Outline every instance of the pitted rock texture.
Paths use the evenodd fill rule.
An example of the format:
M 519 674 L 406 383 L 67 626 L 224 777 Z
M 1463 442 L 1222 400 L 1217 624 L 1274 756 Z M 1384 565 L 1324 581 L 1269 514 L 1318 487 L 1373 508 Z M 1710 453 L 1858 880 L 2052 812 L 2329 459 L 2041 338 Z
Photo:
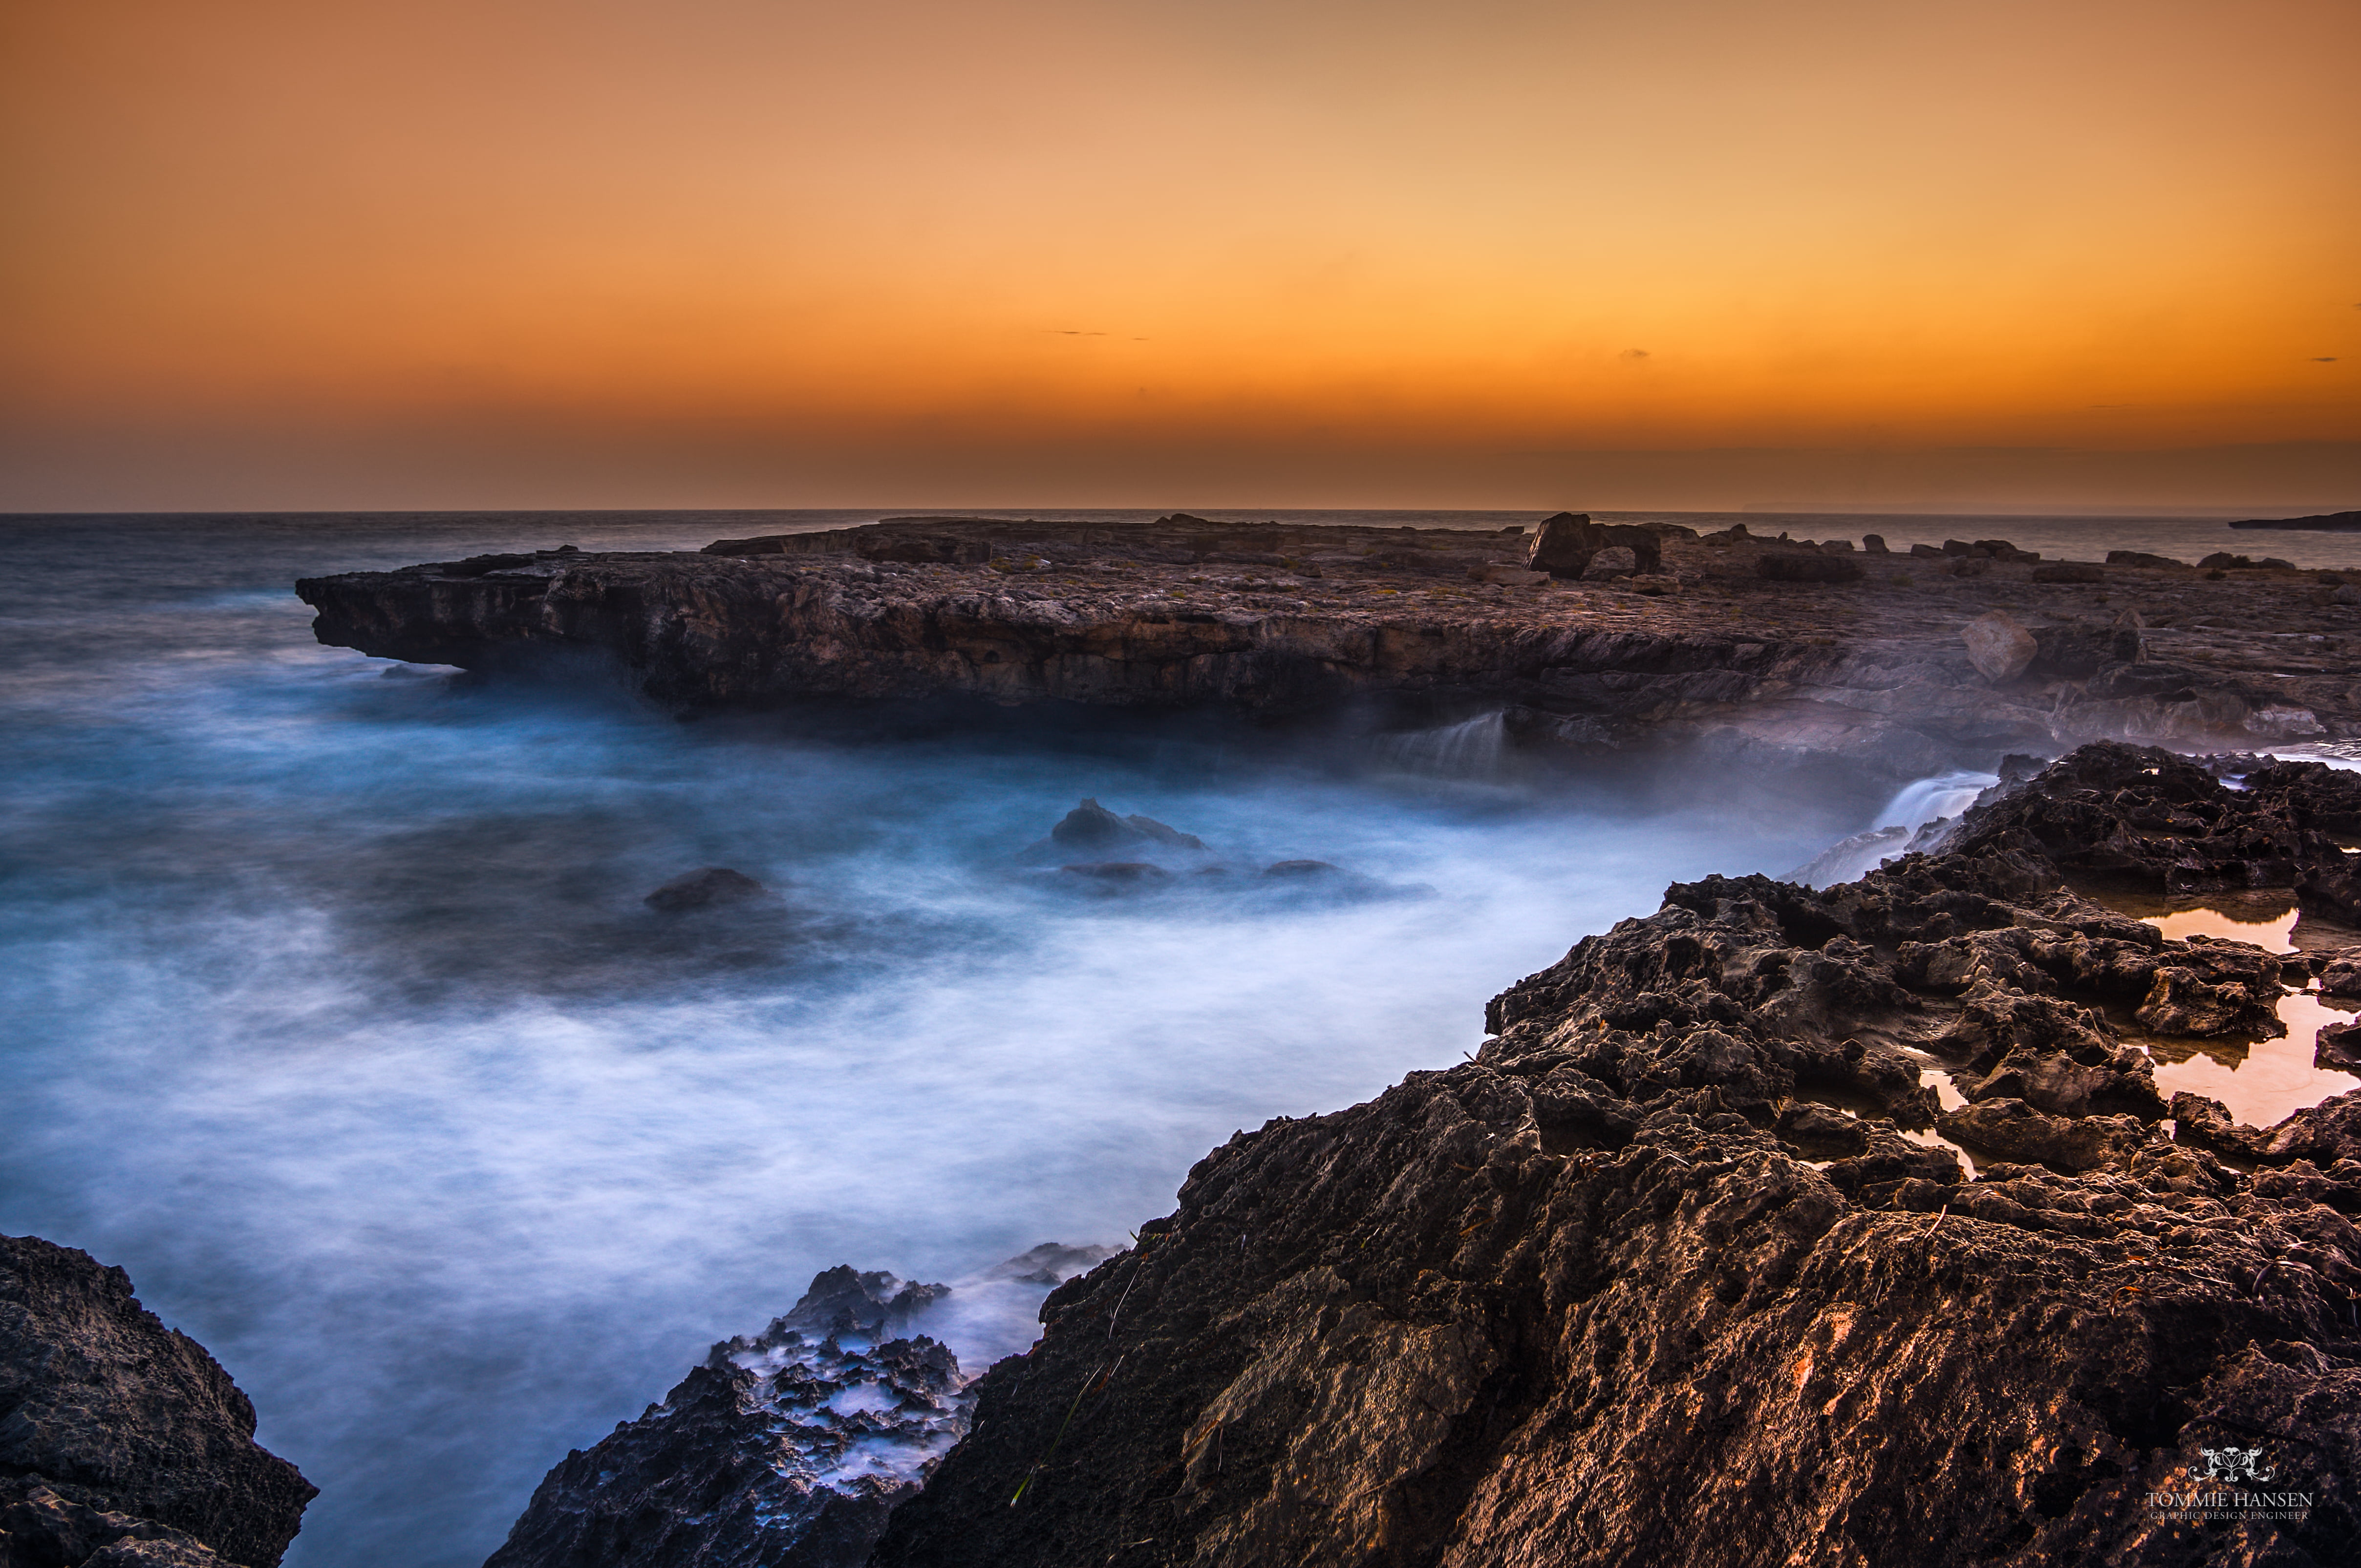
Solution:
M 1951 560 L 1832 554 L 1810 542 L 1551 520 L 1568 544 L 1556 571 L 1607 547 L 1631 549 L 1642 576 L 1586 583 L 1523 570 L 1541 536 L 1467 531 L 1227 524 L 1176 515 L 1152 526 L 913 519 L 818 533 L 722 541 L 698 554 L 518 553 L 299 582 L 321 641 L 383 656 L 488 671 L 568 665 L 615 674 L 653 699 L 684 707 L 770 705 L 815 698 L 933 699 L 1293 716 L 1371 711 L 1403 724 L 1502 711 L 1512 745 L 1534 755 L 1677 744 L 1740 761 L 1840 761 L 1905 778 L 2014 749 L 2053 751 L 2091 738 L 2125 738 L 2214 749 L 2361 732 L 2361 707 L 2345 654 L 2356 613 L 2301 574 L 2257 573 L 2214 584 L 2180 566 L 2114 570 L 2103 602 L 2089 584 L 2035 584 L 2021 552 L 1967 558 L 1982 575 L 1949 576 Z M 2005 602 L 2038 644 L 2038 655 L 1997 684 L 1976 672 L 1960 630 Z
M 2125 1041 L 2165 970 L 2232 992 L 2271 983 L 2260 949 L 2174 940 L 2082 897 L 2026 824 L 2043 801 L 2104 805 L 2079 820 L 2144 865 L 2147 818 L 2176 804 L 2158 755 L 2122 749 L 2068 759 L 1989 807 L 1977 852 L 1916 856 L 1824 893 L 1753 877 L 1675 885 L 1659 913 L 1592 938 L 1491 1003 L 1492 1037 L 1472 1062 L 1411 1077 L 1367 1105 L 1238 1135 L 1191 1172 L 1174 1214 L 1142 1227 L 1137 1246 L 1051 1295 L 1041 1344 L 981 1379 L 975 1429 L 891 1522 L 873 1561 L 884 1568 L 983 1564 L 1723 1565 L 2344 1564 L 2361 1552 L 2361 1092 L 2344 1094 L 2270 1129 L 2241 1128 L 2213 1101 L 2159 1098 L 2147 1057 Z M 2233 1521 L 2188 1521 L 2159 1500 L 2202 1490 L 2227 1449 L 2256 1454 L 2245 1492 L 2298 1500 Z M 2244 832 L 2235 796 L 2202 838 Z M 1967 1102 L 1942 1109 L 1942 1075 Z
M 139 1304 L 122 1268 L 102 1266 L 86 1254 L 32 1237 L 0 1237 L 0 1563 L 14 1568 L 69 1568 L 72 1564 L 228 1561 L 253 1568 L 273 1568 L 300 1527 L 303 1508 L 317 1493 L 296 1468 L 254 1443 L 256 1411 L 227 1375 L 193 1339 L 168 1328 Z
M 658 1405 L 552 1468 L 488 1568 L 855 1568 L 865 1560 L 893 1507 L 909 1496 L 967 1425 L 969 1408 L 956 1358 L 934 1339 L 904 1337 L 912 1314 L 944 1293 L 943 1287 L 909 1285 L 887 1274 L 840 1266 L 817 1276 L 802 1299 L 759 1335 L 723 1342 Z

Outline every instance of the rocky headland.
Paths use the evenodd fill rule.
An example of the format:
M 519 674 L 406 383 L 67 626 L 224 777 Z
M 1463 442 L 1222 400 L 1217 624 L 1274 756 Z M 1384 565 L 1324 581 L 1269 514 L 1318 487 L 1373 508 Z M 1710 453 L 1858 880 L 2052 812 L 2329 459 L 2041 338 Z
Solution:
M 2220 751 L 2361 733 L 2361 701 L 2345 650 L 2361 629 L 2361 593 L 2334 576 L 2270 564 L 2200 567 L 2124 552 L 2108 564 L 2046 562 L 2003 541 L 1950 541 L 1905 551 L 1661 526 L 1619 528 L 1565 514 L 1530 532 L 1229 524 L 1177 515 L 1152 525 L 1036 523 L 952 518 L 892 520 L 865 527 L 716 542 L 699 554 L 588 554 L 566 547 L 302 580 L 321 641 L 390 658 L 481 670 L 593 668 L 684 711 L 844 698 L 1078 706 L 1088 710 L 1213 709 L 1265 720 L 1327 716 L 1387 729 L 1499 713 L 1510 744 L 1535 756 L 1697 747 L 1729 762 L 1837 763 L 1888 780 L 2102 738 Z
M 276 1568 L 316 1491 L 291 1464 L 255 1444 L 256 1413 L 250 1402 L 203 1347 L 141 1308 L 122 1268 L 103 1266 L 86 1254 L 31 1237 L 0 1237 L 0 1568 Z

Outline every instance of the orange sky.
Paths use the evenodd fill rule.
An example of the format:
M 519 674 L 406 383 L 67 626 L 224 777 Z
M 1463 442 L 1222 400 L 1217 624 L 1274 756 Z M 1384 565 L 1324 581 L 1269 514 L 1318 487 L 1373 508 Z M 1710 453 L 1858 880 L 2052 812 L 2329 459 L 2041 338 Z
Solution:
M 2351 110 L 2361 11 L 2351 0 L 1653 0 L 1649 5 L 1427 0 L 16 0 L 0 10 L 0 169 L 10 235 L 0 255 L 0 508 L 1027 504 L 1717 507 L 1756 501 L 2361 505 L 2361 118 Z

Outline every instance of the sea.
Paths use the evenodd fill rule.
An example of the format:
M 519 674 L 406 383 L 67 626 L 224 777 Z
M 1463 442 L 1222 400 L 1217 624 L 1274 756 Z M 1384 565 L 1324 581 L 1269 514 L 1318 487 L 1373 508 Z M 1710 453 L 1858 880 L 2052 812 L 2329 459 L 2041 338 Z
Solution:
M 208 1346 L 256 1403 L 261 1440 L 322 1487 L 288 1560 L 296 1568 L 466 1568 L 496 1548 L 545 1469 L 657 1400 L 717 1339 L 757 1330 L 835 1263 L 956 1285 L 1039 1243 L 1117 1245 L 1165 1212 L 1193 1161 L 1241 1128 L 1343 1107 L 1478 1047 L 1486 999 L 1620 918 L 1653 912 L 1670 880 L 1795 868 L 1841 837 L 1971 798 L 1972 776 L 1837 798 L 1740 776 L 1520 775 L 1481 721 L 1416 736 L 1277 735 L 1204 723 L 849 725 L 840 710 L 678 719 L 612 686 L 475 680 L 317 644 L 295 577 L 519 548 L 694 549 L 714 538 L 873 521 L 876 511 L 67 516 L 0 518 L 0 1232 L 44 1236 L 127 1268 L 146 1306 Z M 2361 537 L 2227 531 L 2217 520 L 1680 515 L 1690 526 L 1910 543 L 2000 536 L 2048 555 L 2269 554 L 2316 568 L 2361 568 Z M 1043 838 L 1086 797 L 1202 840 L 1145 892 L 1059 874 Z M 983 1291 L 944 1332 L 971 1372 L 1030 1342 L 1032 1307 Z M 727 865 L 767 890 L 746 902 L 665 915 L 643 900 L 673 877 Z M 1222 511 L 1213 517 L 1496 529 L 1541 513 Z M 1325 861 L 1333 873 L 1266 876 L 1285 861 Z M 1144 520 L 1153 512 L 1003 514 Z

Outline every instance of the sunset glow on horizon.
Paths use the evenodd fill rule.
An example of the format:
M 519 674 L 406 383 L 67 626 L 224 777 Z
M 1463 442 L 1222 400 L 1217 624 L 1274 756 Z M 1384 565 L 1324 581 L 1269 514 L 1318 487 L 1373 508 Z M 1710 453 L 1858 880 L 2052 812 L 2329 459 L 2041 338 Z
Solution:
M 2345 79 L 2361 53 L 2361 11 L 2345 0 L 2262 3 L 1596 5 L 1096 0 L 891 1 L 855 11 L 780 0 L 312 4 L 28 0 L 0 17 L 8 202 L 0 509 L 455 506 L 1214 505 L 1718 507 L 1752 500 L 2361 507 L 2361 131 Z

